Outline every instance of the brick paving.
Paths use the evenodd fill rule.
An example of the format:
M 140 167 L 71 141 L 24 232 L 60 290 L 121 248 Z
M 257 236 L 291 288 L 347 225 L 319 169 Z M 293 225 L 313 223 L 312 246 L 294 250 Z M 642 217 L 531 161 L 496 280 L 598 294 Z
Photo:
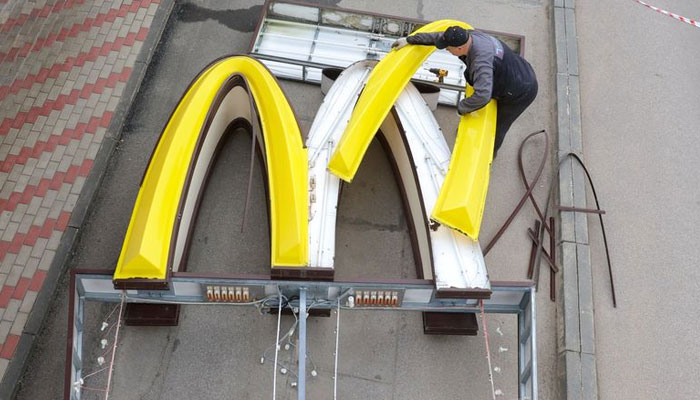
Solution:
M 123 90 L 131 74 L 136 57 L 147 34 L 160 0 L 0 0 L 0 379 L 4 375 L 54 256 Z

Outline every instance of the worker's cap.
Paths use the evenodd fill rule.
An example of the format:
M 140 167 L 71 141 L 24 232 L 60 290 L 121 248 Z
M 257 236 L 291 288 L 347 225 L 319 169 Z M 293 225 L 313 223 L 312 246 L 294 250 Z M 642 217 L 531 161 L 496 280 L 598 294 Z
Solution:
M 438 49 L 443 49 L 449 46 L 453 47 L 457 47 L 465 44 L 469 37 L 467 30 L 459 26 L 451 26 L 444 31 L 443 35 L 436 40 L 435 44 Z

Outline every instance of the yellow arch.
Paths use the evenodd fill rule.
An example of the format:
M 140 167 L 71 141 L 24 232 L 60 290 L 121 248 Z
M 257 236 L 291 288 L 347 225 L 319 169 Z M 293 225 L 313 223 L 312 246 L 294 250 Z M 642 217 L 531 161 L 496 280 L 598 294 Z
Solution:
M 457 142 L 453 151 L 450 167 L 431 218 L 468 235 L 476 241 L 478 235 L 489 178 L 489 168 L 492 156 L 495 131 L 496 111 L 496 104 L 493 99 L 483 110 L 461 117 Z M 390 52 L 375 67 L 358 101 L 345 131 L 328 165 L 330 171 L 345 181 L 351 182 L 372 139 L 403 89 L 417 70 L 435 49 L 433 46 L 407 46 L 400 50 Z M 455 20 L 439 20 L 426 25 L 415 32 L 438 32 L 455 25 L 468 29 L 473 29 L 469 24 Z M 469 136 L 460 138 L 465 132 Z
M 496 101 L 492 100 L 485 107 L 461 117 L 455 144 L 453 150 L 448 171 L 431 214 L 431 219 L 465 234 L 477 241 L 482 219 L 489 182 L 495 137 L 497 106 Z M 472 88 L 467 89 L 471 92 Z
M 328 165 L 330 171 L 347 182 L 351 182 L 368 147 L 379 127 L 404 88 L 414 74 L 436 48 L 432 46 L 407 46 L 398 51 L 391 51 L 375 66 L 357 103 L 341 139 Z M 468 29 L 473 29 L 470 25 L 456 20 L 439 20 L 426 25 L 419 29 L 414 33 L 443 31 L 450 26 L 458 25 Z
M 223 86 L 235 76 L 242 76 L 254 101 L 263 136 L 268 174 L 271 234 L 271 266 L 306 266 L 308 262 L 308 241 L 307 152 L 302 143 L 299 127 L 292 109 L 277 82 L 264 65 L 252 58 L 243 56 L 232 56 L 214 63 L 201 73 L 184 95 L 166 126 L 145 174 L 135 205 L 114 276 L 115 280 L 140 278 L 149 279 L 166 279 L 172 266 L 173 236 L 177 234 L 176 226 L 181 198 L 185 195 L 188 167 L 192 162 L 200 135 L 208 128 L 207 118 L 217 98 L 221 101 Z

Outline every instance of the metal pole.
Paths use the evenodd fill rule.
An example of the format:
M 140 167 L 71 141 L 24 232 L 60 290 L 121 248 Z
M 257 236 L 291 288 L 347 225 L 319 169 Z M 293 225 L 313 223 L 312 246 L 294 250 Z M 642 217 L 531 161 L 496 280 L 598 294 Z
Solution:
M 299 334 L 298 357 L 299 366 L 298 367 L 298 393 L 297 400 L 305 400 L 305 386 L 306 374 L 305 370 L 306 362 L 306 320 L 307 316 L 306 299 L 307 292 L 306 288 L 301 288 L 300 291 L 299 308 L 300 312 L 299 323 Z
M 339 340 L 339 334 L 340 312 L 340 296 L 337 301 L 337 310 L 336 333 L 335 350 L 334 355 L 335 359 L 334 372 L 334 395 L 333 399 L 336 400 L 337 398 L 337 392 L 338 370 L 338 362 Z
M 530 350 L 531 354 L 531 358 L 532 400 L 538 400 L 538 379 L 537 368 L 538 364 L 537 359 L 537 338 L 536 333 L 537 329 L 536 324 L 536 300 L 535 291 L 532 287 L 530 290 L 530 303 L 528 306 L 530 307 L 531 329 Z

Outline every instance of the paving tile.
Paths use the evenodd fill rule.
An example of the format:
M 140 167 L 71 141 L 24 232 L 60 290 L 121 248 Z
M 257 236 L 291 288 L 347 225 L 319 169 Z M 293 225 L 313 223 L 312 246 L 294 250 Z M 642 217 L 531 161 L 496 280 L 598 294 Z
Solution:
M 21 300 L 15 299 L 11 299 L 7 307 L 3 316 L 3 321 L 13 321 L 15 320 L 19 310 L 19 308 L 21 304 Z
M 12 147 L 8 144 L 6 143 L 2 143 L 4 144 L 0 145 L 0 159 L 5 159 L 9 153 L 10 147 Z
M 4 321 L 0 321 L 0 343 L 4 343 L 7 339 L 10 330 L 12 326 L 13 322 L 2 320 Z
M 14 181 L 9 180 L 9 175 L 4 185 L 0 191 L 0 199 L 8 199 L 13 191 L 15 183 Z
M 17 335 L 21 335 L 25 325 L 28 317 L 27 313 L 18 312 L 13 324 L 10 330 L 10 334 Z
M 31 227 L 33 220 L 35 216 L 31 214 L 27 213 L 26 212 L 20 224 L 18 230 L 19 233 L 22 233 L 26 234 L 29 232 L 29 228 Z
M 22 266 L 22 267 L 28 262 L 30 255 L 32 247 L 31 246 L 23 245 L 20 250 L 15 261 L 16 265 Z
M 66 146 L 61 145 L 57 145 L 52 154 L 51 160 L 53 161 L 60 162 L 60 161 L 63 157 L 66 147 Z M 58 166 L 57 164 L 56 169 Z
M 19 300 L 23 300 L 24 297 L 28 289 L 31 282 L 31 279 L 23 277 L 20 277 L 20 278 L 15 287 L 15 290 L 13 291 L 12 298 L 15 299 Z
M 61 212 L 66 206 L 67 203 L 70 199 L 70 194 L 67 201 L 65 202 L 58 201 L 54 201 L 48 215 L 48 219 L 55 220 L 53 221 L 57 220 Z
M 28 207 L 28 205 L 24 204 L 18 204 L 15 209 L 13 213 L 13 215 L 11 219 L 11 222 L 19 223 L 21 222 Z M 19 190 L 16 190 L 15 193 L 19 192 Z
M 57 196 L 58 192 L 55 190 L 47 190 L 46 195 L 45 193 L 44 199 L 41 205 L 42 208 L 51 208 Z
M 96 142 L 91 144 L 87 152 L 86 157 L 89 159 L 95 159 L 101 145 L 102 144 Z
M 39 270 L 46 271 L 48 270 L 55 255 L 55 251 L 47 249 L 44 253 L 40 261 L 39 266 L 38 265 Z
M 29 288 L 30 291 L 36 291 L 38 292 L 41 288 L 43 284 L 43 282 L 46 276 L 46 271 L 42 270 L 37 270 L 34 275 L 34 276 L 31 281 Z
M 0 274 L 8 274 L 8 276 L 11 271 L 12 267 L 13 266 L 17 256 L 17 254 L 10 253 L 6 253 L 5 256 L 0 265 Z
M 53 178 L 57 170 L 58 164 L 58 162 L 54 161 L 49 161 L 47 165 L 43 176 L 46 178 L 51 179 Z
M 26 261 L 22 274 L 22 278 L 32 278 L 34 274 L 38 268 L 38 266 L 40 259 L 32 257 L 31 257 Z
M 72 185 L 64 182 L 61 186 L 61 187 L 56 198 L 56 200 L 63 202 L 65 202 L 67 199 L 71 189 Z
M 2 346 L 2 350 L 0 350 L 0 357 L 9 359 L 13 356 L 17 345 L 19 341 L 20 336 L 11 334 L 10 333 Z
M 40 259 L 48 243 L 49 239 L 43 238 L 38 238 L 35 243 L 32 249 L 31 256 L 32 257 L 38 259 Z
M 82 165 L 85 159 L 88 154 L 94 135 L 90 134 L 86 134 L 80 142 L 79 146 L 74 155 L 73 160 L 73 165 Z M 88 157 L 91 159 L 95 159 L 94 155 L 93 157 Z
M 79 141 L 70 141 L 76 143 L 71 147 L 70 143 L 66 147 L 65 151 L 64 156 L 59 163 L 57 170 L 59 172 L 66 173 L 68 170 L 72 162 L 72 156 L 77 148 Z
M 19 224 L 15 222 L 10 222 L 7 227 L 2 237 L 3 242 L 4 241 L 8 241 L 8 242 L 12 240 L 19 227 Z
M 47 152 L 48 153 L 43 153 L 39 158 L 39 160 L 37 164 L 37 171 L 42 172 L 39 176 L 40 178 L 43 174 L 46 167 L 47 167 L 51 157 L 51 154 Z M 32 177 L 36 176 L 36 170 Z M 30 179 L 30 183 L 32 182 Z
M 13 168 L 8 177 L 8 181 L 17 182 L 17 181 L 21 175 L 21 170 L 18 168 Z
M 41 207 L 38 211 L 33 223 L 34 226 L 43 226 L 45 221 L 48 216 L 50 210 L 49 208 Z
M 15 185 L 14 191 L 19 192 L 23 192 L 27 185 L 30 177 L 23 174 L 19 176 Z
M 24 299 L 19 309 L 19 312 L 24 313 L 28 313 L 30 312 L 37 297 L 38 293 L 37 291 L 28 291 L 25 295 Z
M 22 266 L 14 265 L 11 269 L 7 279 L 5 283 L 6 286 L 10 286 L 15 287 L 21 276 L 23 270 Z
M 50 250 L 54 250 L 58 249 L 58 246 L 61 241 L 61 236 L 62 232 L 61 232 L 56 231 L 51 233 L 51 237 L 49 239 L 49 243 L 46 244 L 46 247 L 47 251 Z M 42 260 L 43 262 L 43 257 Z
M 77 177 L 72 189 L 71 188 L 71 193 L 74 197 L 72 200 L 70 195 L 69 197 L 69 201 L 66 202 L 66 210 L 72 211 L 74 206 L 77 201 L 78 196 L 82 189 L 86 179 L 86 177 L 79 176 L 81 177 Z
M 0 213 L 0 231 L 1 231 L 5 230 L 9 223 L 12 215 L 12 211 L 2 211 L 2 213 Z

